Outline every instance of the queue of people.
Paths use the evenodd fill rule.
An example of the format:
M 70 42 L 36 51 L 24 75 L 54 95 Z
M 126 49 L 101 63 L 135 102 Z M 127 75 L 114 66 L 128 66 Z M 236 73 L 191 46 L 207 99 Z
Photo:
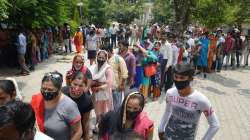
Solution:
M 61 74 L 57 72 L 51 72 L 44 75 L 41 86 L 41 91 L 33 96 L 30 105 L 21 101 L 15 100 L 15 94 L 16 90 L 13 83 L 9 80 L 0 80 L 0 95 L 9 96 L 2 100 L 0 108 L 1 115 L 0 124 L 0 138 L 17 140 L 24 139 L 31 140 L 35 138 L 36 133 L 43 133 L 56 140 L 66 139 L 67 140 L 78 140 L 83 139 L 90 140 L 88 133 L 89 127 L 89 112 L 92 108 L 91 95 L 86 88 L 86 80 L 81 70 L 72 76 L 70 86 L 62 87 L 63 78 Z M 216 114 L 208 98 L 198 91 L 189 85 L 192 81 L 195 70 L 190 64 L 177 64 L 173 69 L 175 86 L 167 91 L 166 105 L 166 110 L 162 118 L 161 123 L 158 129 L 159 140 L 178 139 L 186 139 L 194 140 L 201 112 L 205 115 L 209 124 L 209 128 L 202 139 L 211 140 L 218 130 L 219 124 Z M 121 105 L 116 110 L 112 109 L 102 114 L 97 122 L 98 132 L 98 139 L 107 140 L 123 139 L 132 140 L 142 139 L 147 140 L 152 140 L 155 127 L 154 123 L 143 109 L 146 102 L 145 98 L 142 93 L 135 91 L 130 91 L 123 100 Z M 9 90 L 7 88 L 10 83 L 13 89 Z M 94 101 L 93 106 L 98 105 Z M 11 133 L 13 135 L 6 135 Z

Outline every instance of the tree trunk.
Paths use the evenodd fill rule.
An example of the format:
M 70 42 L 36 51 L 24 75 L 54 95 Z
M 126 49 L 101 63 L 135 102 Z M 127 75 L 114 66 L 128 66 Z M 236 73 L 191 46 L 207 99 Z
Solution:
M 187 28 L 188 24 L 190 24 L 190 18 L 194 4 L 194 1 L 192 0 L 173 0 L 174 13 L 175 18 L 174 18 L 175 20 L 173 24 L 174 25 L 174 29 L 175 29 L 178 36 L 182 35 L 182 34 Z

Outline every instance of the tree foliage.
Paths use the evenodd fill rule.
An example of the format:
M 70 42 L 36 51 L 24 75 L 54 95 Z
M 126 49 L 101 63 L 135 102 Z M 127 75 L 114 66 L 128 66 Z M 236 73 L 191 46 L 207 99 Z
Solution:
M 7 13 L 8 5 L 9 4 L 7 0 L 0 0 L 0 21 L 1 21 L 7 18 L 8 16 L 8 11 Z
M 199 23 L 210 28 L 214 28 L 221 25 L 225 25 L 240 24 L 245 21 L 250 19 L 250 0 L 155 0 L 154 7 L 154 21 L 162 21 L 165 23 L 169 23 L 169 19 L 173 19 L 174 25 L 178 26 L 183 29 L 190 23 Z
M 110 20 L 114 20 L 119 22 L 121 23 L 125 23 L 127 24 L 132 22 L 135 18 L 139 18 L 139 17 L 143 10 L 144 5 L 143 0 L 137 0 L 136 2 L 132 3 L 133 2 L 123 1 L 106 1 L 109 2 L 109 6 L 106 7 L 106 11 L 107 11 L 106 17 Z
M 172 6 L 170 1 L 164 0 L 155 0 L 153 10 L 153 18 L 154 16 L 153 22 L 157 22 L 162 24 L 163 23 L 170 23 L 172 19 L 173 15 L 173 9 L 170 7 Z
M 104 0 L 90 0 L 92 1 L 88 3 L 88 15 L 90 22 L 91 23 L 92 23 L 96 25 L 104 25 L 106 20 L 104 19 L 106 18 L 105 15 L 106 9 L 105 11 L 105 6 L 106 4 Z
M 66 22 L 75 27 L 81 23 L 88 24 L 95 24 L 104 25 L 112 20 L 117 20 L 123 23 L 128 23 L 133 22 L 134 18 L 138 17 L 142 10 L 143 0 L 134 0 L 130 1 L 124 0 L 125 1 L 113 0 L 0 0 L 0 21 L 7 24 L 9 26 L 15 27 L 16 26 L 23 26 L 29 28 L 35 28 L 46 27 L 50 26 L 61 25 Z M 78 4 L 80 2 L 84 3 L 80 8 Z M 81 20 L 80 16 L 82 14 L 82 20 Z M 81 14 L 80 15 L 80 10 L 81 9 Z
M 27 27 L 43 27 L 50 26 L 58 24 L 62 24 L 64 22 L 68 20 L 68 18 L 69 10 L 67 6 L 66 7 L 67 3 L 65 0 L 52 0 L 54 1 L 48 0 L 8 0 L 9 5 L 8 9 L 8 13 L 9 17 L 3 22 L 5 22 L 9 25 L 13 26 L 17 26 L 19 25 Z

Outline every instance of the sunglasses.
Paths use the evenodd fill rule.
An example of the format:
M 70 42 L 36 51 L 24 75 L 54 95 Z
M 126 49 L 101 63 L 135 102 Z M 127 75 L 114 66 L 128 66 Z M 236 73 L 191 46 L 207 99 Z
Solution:
M 62 79 L 61 75 L 57 74 L 58 73 L 54 73 L 48 72 L 50 73 L 45 73 L 44 77 L 49 78 L 56 80 L 61 80 Z

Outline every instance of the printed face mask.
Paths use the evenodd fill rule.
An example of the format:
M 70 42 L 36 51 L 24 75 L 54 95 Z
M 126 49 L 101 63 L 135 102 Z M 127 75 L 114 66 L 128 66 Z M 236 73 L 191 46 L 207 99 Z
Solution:
M 71 94 L 75 95 L 76 96 L 81 96 L 79 95 L 83 94 L 83 90 L 74 88 L 75 87 L 71 87 Z

